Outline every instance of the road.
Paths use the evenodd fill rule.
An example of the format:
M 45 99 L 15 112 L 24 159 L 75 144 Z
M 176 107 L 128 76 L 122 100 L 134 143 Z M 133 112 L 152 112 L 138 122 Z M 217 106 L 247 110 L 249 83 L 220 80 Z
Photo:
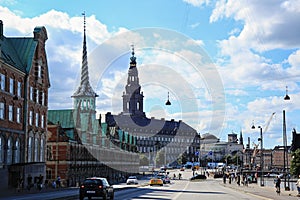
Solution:
M 233 189 L 225 187 L 219 184 L 220 180 L 209 179 L 205 181 L 193 182 L 186 180 L 178 180 L 174 181 L 170 184 L 166 184 L 163 186 L 148 186 L 140 188 L 127 190 L 123 190 L 116 192 L 115 196 L 115 200 L 143 200 L 147 199 L 156 200 L 180 200 L 203 199 L 237 200 L 246 199 L 251 200 L 258 199 L 258 197 L 254 195 L 243 193 Z
M 115 200 L 181 200 L 211 199 L 216 200 L 255 200 L 260 199 L 269 200 L 274 199 L 278 200 L 299 199 L 295 196 L 293 190 L 289 193 L 283 191 L 281 196 L 276 196 L 275 191 L 273 187 L 265 187 L 263 188 L 256 184 L 250 184 L 248 187 L 244 186 L 239 186 L 235 183 L 229 184 L 223 184 L 221 179 L 214 179 L 210 177 L 206 180 L 194 182 L 189 181 L 190 176 L 193 175 L 191 171 L 180 172 L 178 171 L 173 171 L 169 173 L 171 177 L 175 172 L 178 178 L 178 173 L 182 173 L 184 179 L 180 180 L 171 180 L 171 184 L 164 184 L 164 186 L 149 186 L 145 184 L 149 180 L 140 180 L 140 185 L 127 186 L 126 184 L 114 185 L 115 190 Z M 22 196 L 17 196 L 5 197 L 5 199 L 23 200 L 32 199 L 44 200 L 51 199 L 78 200 L 78 188 L 71 189 L 65 189 L 60 191 L 44 192 L 46 193 L 29 194 Z

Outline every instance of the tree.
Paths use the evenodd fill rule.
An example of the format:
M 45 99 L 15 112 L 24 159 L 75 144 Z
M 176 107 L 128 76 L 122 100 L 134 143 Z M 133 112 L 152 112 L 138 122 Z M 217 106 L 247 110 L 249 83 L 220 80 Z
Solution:
M 290 169 L 291 174 L 296 175 L 296 176 L 300 175 L 300 149 L 295 150 L 297 151 L 292 152 L 292 157 Z
M 140 160 L 140 165 L 143 166 L 148 166 L 149 164 L 149 160 L 144 154 L 140 154 L 139 158 Z
M 181 165 L 187 162 L 188 160 L 187 159 L 187 155 L 185 151 L 184 153 L 180 154 L 177 159 L 177 163 Z

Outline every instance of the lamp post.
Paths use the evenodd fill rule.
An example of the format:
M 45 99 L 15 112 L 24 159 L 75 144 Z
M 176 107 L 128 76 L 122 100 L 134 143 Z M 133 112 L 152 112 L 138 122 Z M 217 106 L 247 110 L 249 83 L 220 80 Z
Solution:
M 260 126 L 257 127 L 260 129 L 260 136 L 259 141 L 261 142 L 260 157 L 260 163 L 261 173 L 260 186 L 263 187 L 264 185 L 264 166 L 263 151 L 263 142 L 262 127 Z
M 263 187 L 264 185 L 264 166 L 263 151 L 263 140 L 262 127 L 260 126 L 257 127 L 260 129 L 260 138 L 258 138 L 258 140 L 260 143 L 260 186 Z M 255 129 L 254 123 L 251 128 L 254 129 Z
M 283 157 L 284 171 L 284 187 L 286 191 L 288 191 L 290 190 L 290 186 L 289 177 L 287 182 L 287 180 L 288 170 L 288 159 L 287 144 L 286 127 L 285 110 L 283 110 L 283 149 L 284 153 Z M 286 94 L 284 98 L 285 102 L 287 100 L 290 100 L 290 98 L 288 94 L 288 88 L 286 85 Z

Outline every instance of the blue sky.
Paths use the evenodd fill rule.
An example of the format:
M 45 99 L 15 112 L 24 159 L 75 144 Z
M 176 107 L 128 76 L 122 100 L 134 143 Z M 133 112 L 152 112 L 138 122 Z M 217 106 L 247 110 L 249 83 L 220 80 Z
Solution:
M 97 102 L 97 112 L 102 114 L 111 111 L 115 114 L 121 112 L 121 97 L 125 86 L 129 61 L 131 44 L 135 45 L 140 81 L 145 98 L 145 110 L 148 117 L 184 120 L 202 134 L 209 132 L 214 134 L 222 140 L 227 140 L 227 134 L 232 132 L 239 133 L 242 129 L 245 143 L 249 136 L 251 141 L 256 143 L 260 131 L 251 129 L 252 123 L 265 127 L 273 112 L 277 112 L 264 135 L 264 146 L 269 148 L 282 144 L 282 110 L 286 109 L 288 145 L 291 141 L 291 129 L 299 129 L 300 109 L 300 94 L 299 90 L 300 72 L 300 23 L 300 0 L 294 0 L 239 0 L 164 0 L 141 1 L 135 0 L 126 1 L 116 0 L 111 1 L 29 0 L 0 0 L 0 18 L 4 24 L 4 35 L 9 36 L 31 36 L 35 26 L 46 26 L 48 37 L 46 45 L 51 86 L 49 93 L 49 109 L 59 109 L 72 108 L 71 96 L 79 84 L 82 48 L 83 21 L 82 12 L 86 13 L 90 79 L 93 88 L 99 95 Z M 163 104 L 167 99 L 167 92 L 170 92 L 171 107 L 167 107 Z M 291 100 L 287 102 L 283 101 L 287 86 Z

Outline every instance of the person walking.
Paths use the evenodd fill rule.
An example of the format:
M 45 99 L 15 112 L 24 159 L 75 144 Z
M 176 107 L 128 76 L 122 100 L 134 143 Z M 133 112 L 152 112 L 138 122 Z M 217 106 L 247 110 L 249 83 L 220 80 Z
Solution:
M 300 197 L 300 176 L 299 174 L 298 179 L 296 183 L 297 188 L 298 192 L 298 195 L 296 196 Z
M 277 176 L 276 180 L 275 178 L 275 184 L 276 192 L 279 196 L 280 194 L 280 188 L 281 180 L 279 176 Z

